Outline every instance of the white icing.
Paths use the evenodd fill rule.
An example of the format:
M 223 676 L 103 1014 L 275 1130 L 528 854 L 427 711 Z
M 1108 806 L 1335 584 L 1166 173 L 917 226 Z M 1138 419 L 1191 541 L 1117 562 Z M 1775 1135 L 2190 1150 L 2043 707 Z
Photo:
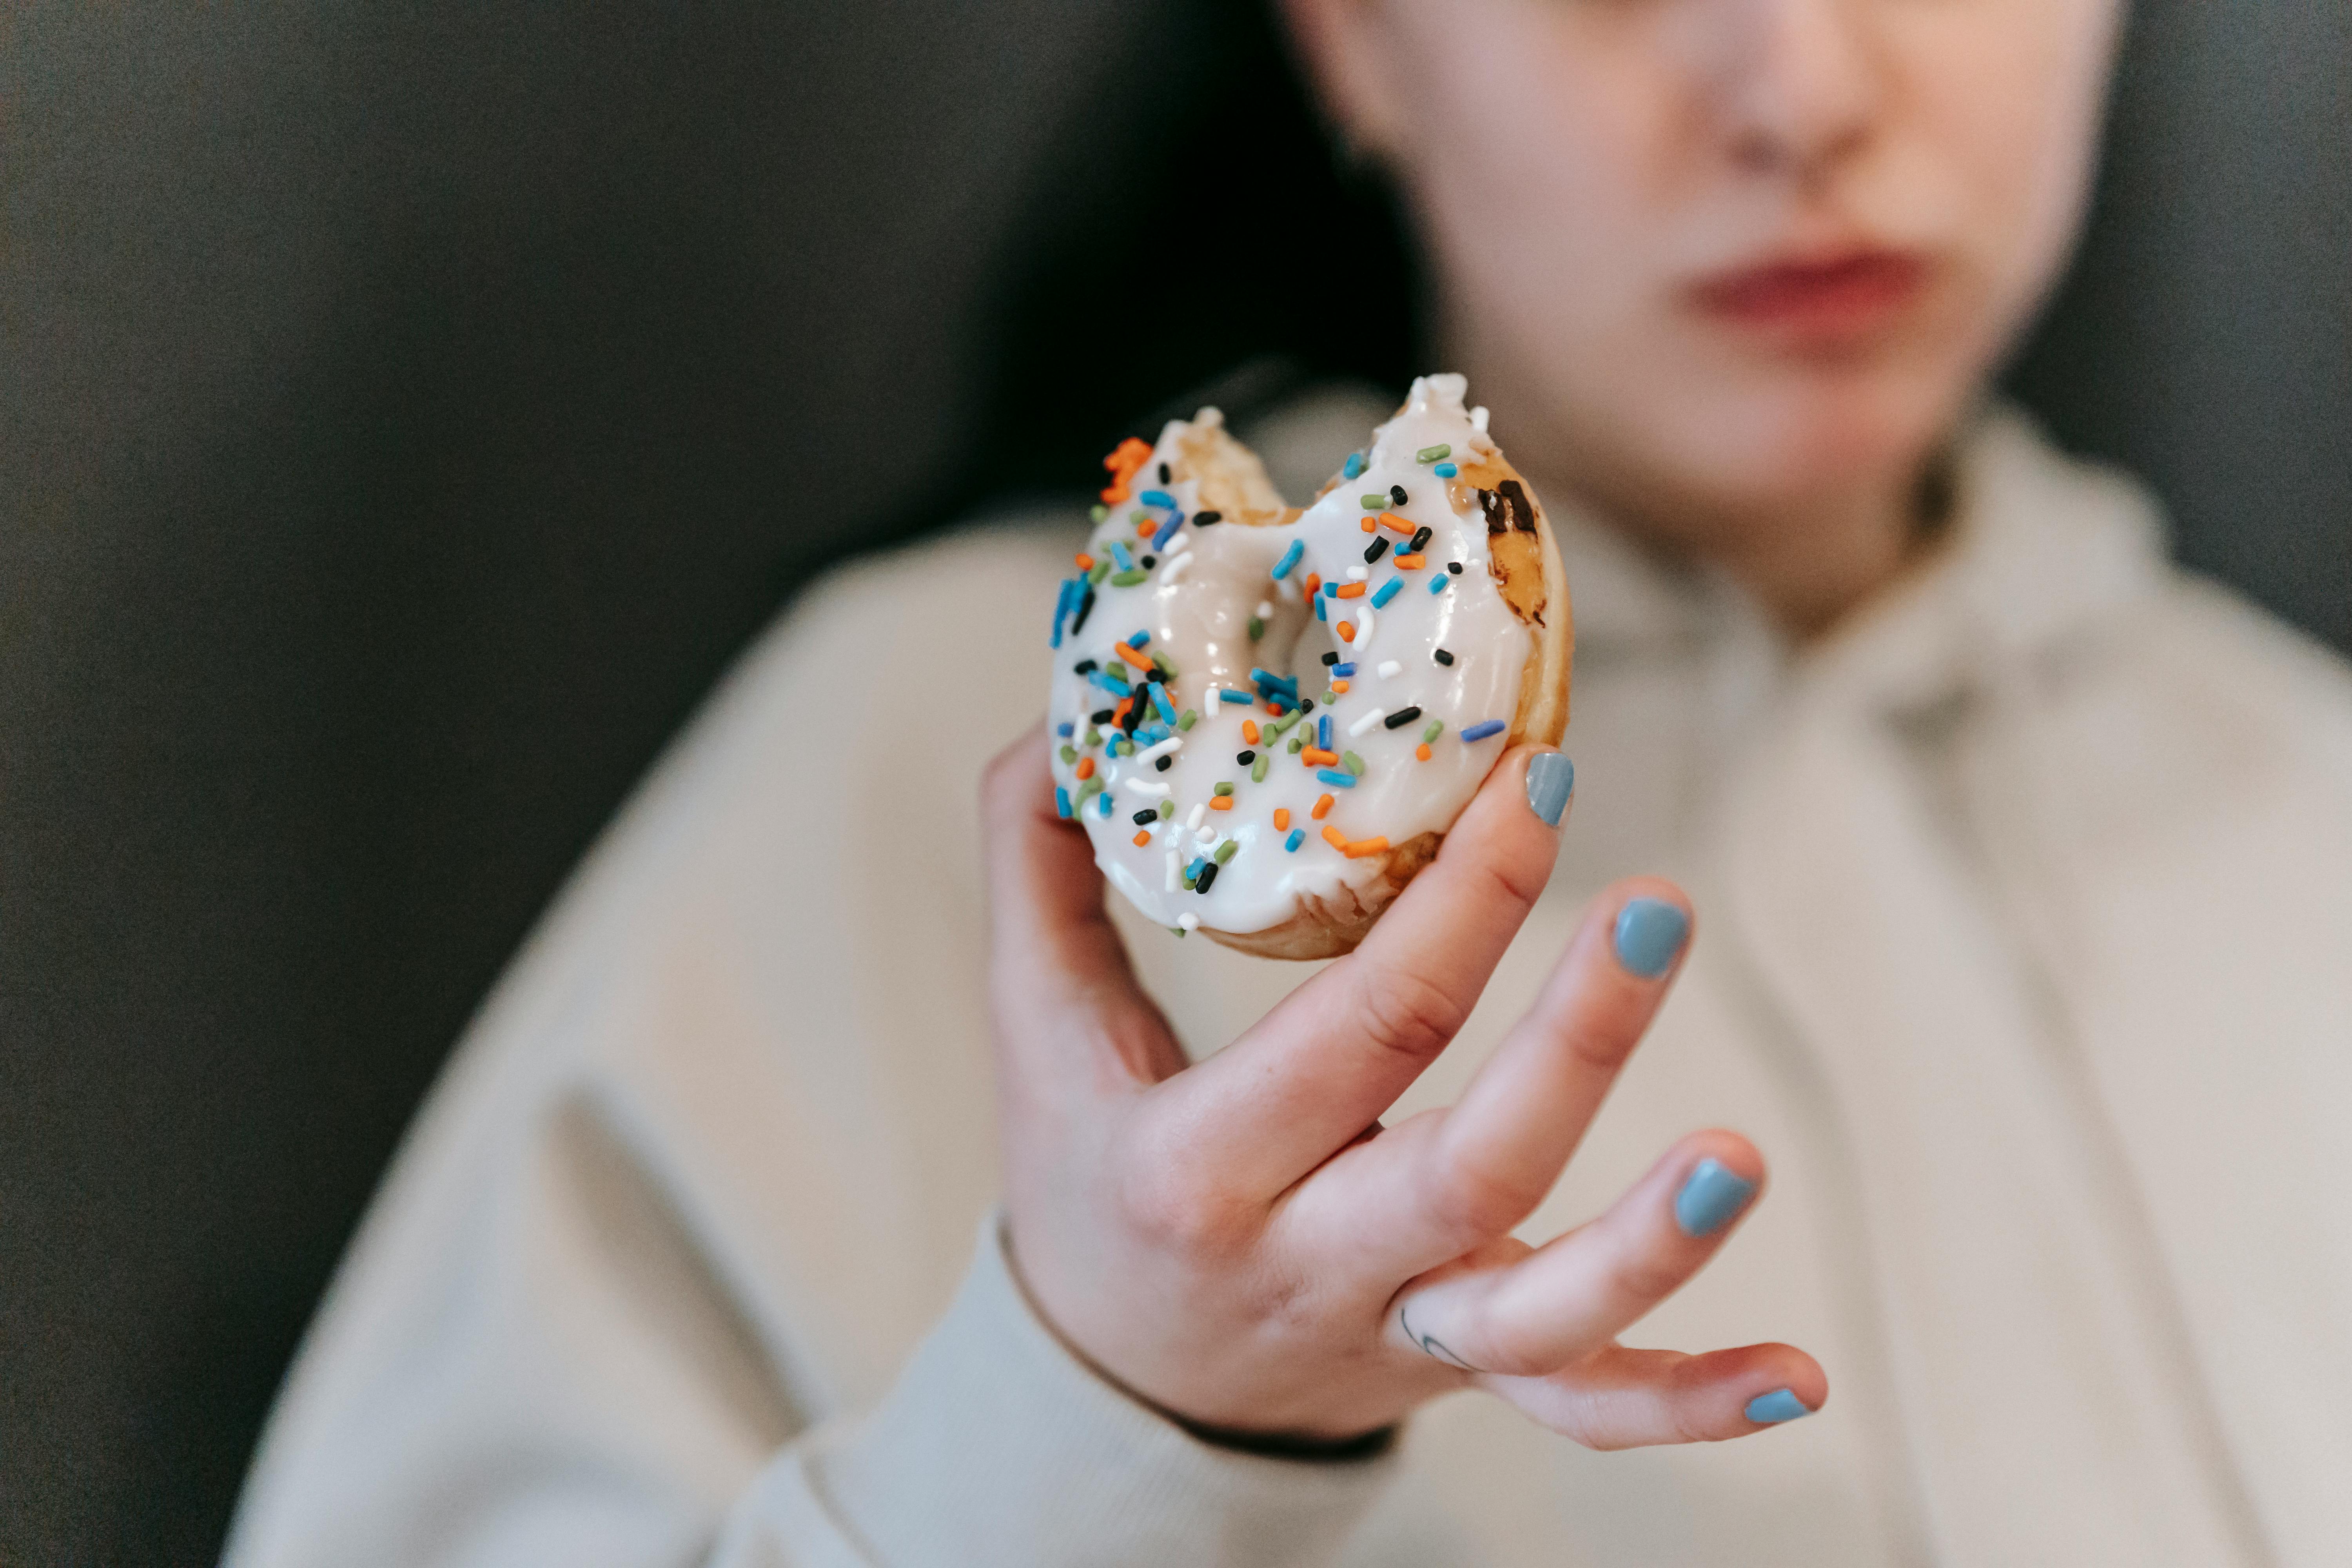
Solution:
M 1053 736 L 1055 783 L 1068 792 L 1107 879 L 1152 920 L 1172 927 L 1256 931 L 1289 919 L 1302 895 L 1324 896 L 1378 878 L 1384 857 L 1347 858 L 1320 836 L 1328 824 L 1354 842 L 1384 837 L 1392 846 L 1450 826 L 1503 750 L 1506 733 L 1465 744 L 1463 729 L 1514 716 L 1533 634 L 1514 616 L 1485 566 L 1486 521 L 1475 509 L 1457 516 L 1445 481 L 1414 454 L 1442 444 L 1463 464 L 1495 449 L 1464 404 L 1465 378 L 1447 374 L 1416 379 L 1404 409 L 1376 432 L 1361 475 L 1343 481 L 1289 526 L 1193 525 L 1197 487 L 1181 476 L 1179 445 L 1192 426 L 1171 421 L 1121 504 L 1096 529 L 1088 552 L 1107 561 L 1117 540 L 1139 567 L 1150 546 L 1130 518 L 1139 509 L 1164 521 L 1169 510 L 1139 502 L 1144 491 L 1165 490 L 1185 518 L 1144 581 L 1124 588 L 1103 580 L 1085 626 L 1055 651 L 1049 721 L 1073 733 Z M 1109 752 L 1116 731 L 1087 718 L 1118 700 L 1074 669 L 1083 660 L 1136 678 L 1113 647 L 1139 630 L 1179 673 L 1164 686 L 1174 709 L 1200 711 L 1194 726 L 1123 759 Z M 1316 710 L 1272 742 L 1243 740 L 1243 721 L 1276 722 L 1262 702 L 1223 703 L 1217 691 L 1253 692 L 1252 668 L 1293 677 Z M 1361 496 L 1405 488 L 1397 518 L 1432 530 L 1420 571 L 1392 565 L 1403 532 L 1364 533 Z M 1366 766 L 1353 789 L 1331 787 L 1287 747 L 1329 714 L 1335 752 L 1354 751 Z M 1236 847 L 1204 894 L 1182 888 L 1183 868 L 1228 840 Z M 1328 600 L 1320 622 L 1301 592 L 1309 573 L 1329 583 L 1365 583 L 1365 597 Z M 1348 690 L 1327 707 L 1325 651 L 1358 665 Z M 1092 762 L 1106 788 L 1079 803 L 1078 763 L 1061 760 L 1064 746 Z M 1271 821 L 1278 807 L 1304 837 L 1294 853 Z M 1280 584 L 1269 575 L 1295 540 L 1303 556 Z M 1138 825 L 1134 814 L 1172 798 L 1171 819 Z M 1271 760 L 1262 783 L 1235 756 L 1245 748 Z M 1414 752 L 1431 720 L 1445 724 L 1424 763 Z M 1211 812 L 1213 785 L 1230 783 L 1233 808 Z M 1379 718 L 1412 707 L 1421 715 L 1391 731 Z M 1361 553 L 1376 536 L 1391 545 L 1367 570 Z M 1370 599 L 1393 579 L 1401 586 L 1378 613 Z M 1325 793 L 1336 803 L 1323 822 L 1310 813 Z M 1364 652 L 1378 632 L 1383 661 L 1376 668 Z M 1163 460 L 1178 474 L 1173 483 L 1156 482 Z M 1354 624 L 1353 643 L 1338 639 L 1340 620 Z M 1443 667 L 1432 656 L 1442 646 L 1454 660 Z M 1096 727 L 1106 743 L 1084 746 Z

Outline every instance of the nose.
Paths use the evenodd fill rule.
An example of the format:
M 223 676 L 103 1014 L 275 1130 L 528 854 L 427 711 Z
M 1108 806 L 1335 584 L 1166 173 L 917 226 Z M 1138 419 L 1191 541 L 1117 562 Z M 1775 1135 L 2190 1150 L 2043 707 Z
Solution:
M 1717 0 L 1706 5 L 1712 105 L 1726 151 L 1738 168 L 1754 174 L 1814 186 L 1871 140 L 1884 100 L 1885 64 L 1874 33 L 1876 9 L 1903 0 Z

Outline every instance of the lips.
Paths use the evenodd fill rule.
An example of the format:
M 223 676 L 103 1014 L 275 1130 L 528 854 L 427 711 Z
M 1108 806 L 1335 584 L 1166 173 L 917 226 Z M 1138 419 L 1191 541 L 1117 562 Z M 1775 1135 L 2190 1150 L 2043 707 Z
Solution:
M 1888 324 L 1919 296 L 1927 279 L 1927 261 L 1914 252 L 1860 247 L 1822 258 L 1771 262 L 1723 274 L 1700 281 L 1688 292 L 1700 311 L 1725 322 L 1804 342 L 1835 343 L 1864 337 Z

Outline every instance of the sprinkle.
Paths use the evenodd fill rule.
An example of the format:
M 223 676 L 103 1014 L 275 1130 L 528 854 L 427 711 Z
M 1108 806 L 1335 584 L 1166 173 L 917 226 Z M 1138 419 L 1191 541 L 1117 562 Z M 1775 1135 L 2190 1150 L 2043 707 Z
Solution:
M 1327 768 L 1318 770 L 1316 776 L 1322 783 L 1339 788 L 1353 788 L 1356 784 L 1356 776 L 1340 771 Z
M 1199 716 L 1197 710 L 1187 708 L 1176 721 L 1176 728 L 1180 731 L 1190 731 L 1197 721 Z
M 1090 510 L 1089 515 L 1092 521 L 1098 523 L 1106 520 L 1108 515 L 1108 508 L 1107 504 L 1097 503 Z
M 1171 725 L 1178 721 L 1179 715 L 1165 693 L 1164 689 L 1160 683 L 1154 682 L 1148 686 L 1152 703 L 1165 721 Z
M 1137 498 L 1143 505 L 1173 508 L 1176 504 L 1174 499 L 1165 491 L 1156 489 L 1141 492 Z
M 1078 754 L 1075 747 L 1066 744 L 1059 748 L 1058 754 L 1061 761 L 1066 764 L 1074 763 L 1077 759 Z
M 1150 762 L 1160 757 L 1172 754 L 1181 749 L 1184 743 L 1180 736 L 1171 736 L 1153 744 L 1138 754 L 1137 761 L 1139 764 Z
M 1056 786 L 1055 793 L 1055 803 L 1058 816 L 1065 820 L 1070 819 L 1073 814 L 1069 795 L 1066 788 Z
M 1090 748 L 1101 744 L 1103 738 L 1098 728 L 1090 727 L 1081 741 L 1080 744 Z M 1108 723 L 1112 710 L 1104 710 L 1094 716 L 1094 721 L 1100 723 Z
M 1115 539 L 1108 542 L 1108 548 L 1119 569 L 1123 571 L 1131 568 L 1133 564 L 1133 559 L 1125 543 Z
M 1305 581 L 1305 591 L 1311 595 L 1320 591 L 1322 581 L 1318 574 L 1310 573 Z
M 1398 569 L 1405 571 L 1420 570 L 1425 564 L 1425 558 L 1423 554 L 1408 552 L 1399 554 L 1393 558 L 1393 563 Z
M 1355 452 L 1349 455 L 1342 466 L 1342 479 L 1352 479 L 1360 476 L 1364 470 L 1366 465 L 1363 454 L 1360 452 Z
M 1147 580 L 1150 573 L 1140 568 L 1132 568 L 1113 574 L 1109 579 L 1111 585 L 1118 587 L 1129 587 L 1139 584 Z
M 1253 683 L 1262 689 L 1269 688 L 1295 693 L 1297 684 L 1295 677 L 1278 677 L 1261 668 L 1252 667 L 1251 677 Z
M 1132 836 L 1131 842 L 1137 847 L 1140 847 L 1150 845 L 1151 836 L 1149 830 L 1139 830 Z
M 1230 861 L 1237 852 L 1240 846 L 1237 840 L 1229 839 L 1218 847 L 1212 857 L 1215 865 L 1223 865 Z
M 1199 916 L 1188 911 L 1180 915 L 1178 923 L 1181 934 L 1188 933 L 1199 928 Z
M 1437 464 L 1432 471 L 1439 478 L 1450 479 L 1457 477 L 1459 471 L 1457 464 L 1449 461 Z
M 1162 585 L 1172 585 L 1181 581 L 1192 564 L 1192 557 L 1188 553 L 1173 555 L 1161 574 Z
M 1366 493 L 1360 497 L 1362 508 L 1369 512 L 1382 510 L 1390 504 L 1389 495 L 1377 493 Z
M 1376 515 L 1368 514 L 1362 518 L 1360 524 L 1360 531 L 1368 534 L 1375 533 L 1378 524 Z
M 1290 829 L 1285 842 L 1285 847 L 1287 852 L 1295 853 L 1303 842 L 1305 835 L 1303 829 Z
M 1376 837 L 1351 842 L 1344 847 L 1344 854 L 1350 858 L 1360 858 L 1384 852 L 1389 848 L 1389 843 L 1385 837 Z
M 1346 573 L 1346 576 L 1349 582 L 1359 584 L 1362 584 L 1367 580 L 1369 574 L 1365 566 L 1350 566 Z
M 1361 777 L 1367 772 L 1366 765 L 1360 756 L 1351 751 L 1344 751 L 1341 754 L 1341 765 L 1351 776 Z
M 1326 610 L 1327 599 L 1324 595 L 1318 595 L 1314 597 L 1314 604 L 1316 615 L 1318 621 L 1328 620 Z
M 1206 807 L 1204 803 L 1196 805 L 1186 819 L 1186 826 L 1188 829 L 1197 833 L 1205 815 Z
M 1376 672 L 1381 679 L 1390 679 L 1401 672 L 1401 663 L 1393 658 L 1381 662 Z
M 1432 463 L 1451 456 L 1451 444 L 1439 444 L 1419 449 L 1415 456 L 1415 461 L 1423 463 Z M 1147 495 L 1144 499 L 1151 499 Z
M 1154 533 L 1151 540 L 1151 548 L 1156 551 L 1163 548 L 1184 520 L 1181 513 L 1176 513 L 1169 518 Z
M 1065 722 L 1056 726 L 1056 734 L 1066 739 L 1073 735 L 1075 725 L 1070 722 Z
M 1147 786 L 1131 781 L 1127 787 L 1146 793 L 1150 787 L 1157 787 L 1161 797 L 1156 809 L 1157 816 L 1164 822 L 1173 817 L 1174 812 L 1172 799 L 1167 798 L 1171 792 L 1167 786 Z
M 1192 521 L 1196 529 L 1213 526 L 1223 521 L 1222 512 L 1214 510 L 1197 511 Z
M 1391 512 L 1382 515 L 1381 520 L 1383 524 L 1400 535 L 1410 536 L 1415 531 L 1417 526 L 1412 520 Z
M 1449 562 L 1446 569 L 1449 574 L 1458 575 L 1462 574 L 1464 567 L 1462 562 Z
M 1274 827 L 1278 831 L 1286 830 L 1289 826 L 1290 813 L 1287 807 L 1279 807 L 1273 813 L 1272 821 Z
M 1450 578 L 1443 574 L 1431 577 L 1428 592 L 1433 595 L 1441 592 L 1448 585 Z
M 1331 744 L 1332 735 L 1331 716 L 1327 713 L 1318 719 L 1317 726 L 1318 743 L 1328 752 Z
M 1441 647 L 1433 649 L 1433 656 L 1434 661 L 1442 666 L 1451 667 L 1454 662 L 1454 656 L 1448 650 Z
M 1294 737 L 1288 743 L 1287 750 L 1289 754 L 1299 754 L 1302 749 L 1302 739 Z
M 1367 546 L 1363 553 L 1363 558 L 1367 564 L 1376 562 L 1380 556 L 1387 551 L 1390 542 L 1384 538 L 1375 538 L 1370 545 Z
M 1254 700 L 1250 693 L 1229 689 L 1220 689 L 1218 695 L 1221 703 L 1249 705 Z
M 1422 710 L 1417 706 L 1410 706 L 1386 717 L 1382 721 L 1385 728 L 1393 731 L 1418 721 L 1422 716 Z
M 1202 867 L 1194 886 L 1194 890 L 1198 893 L 1204 894 L 1208 892 L 1220 868 L 1220 863 L 1213 862 Z
M 1155 651 L 1150 655 L 1153 665 L 1168 680 L 1178 679 L 1179 672 L 1171 660 L 1161 651 Z
M 1147 825 L 1156 821 L 1159 814 L 1156 807 L 1148 807 L 1136 811 L 1131 816 L 1131 821 L 1138 826 Z
M 1432 536 L 1432 530 L 1426 526 L 1422 526 L 1415 531 L 1406 548 L 1408 552 L 1418 553 L 1423 550 Z
M 1325 698 L 1327 704 L 1336 701 L 1338 697 L 1346 693 L 1350 689 L 1350 682 L 1345 679 L 1334 679 Z
M 1415 755 L 1418 760 L 1424 762 L 1429 761 L 1433 755 L 1429 743 L 1423 742 L 1416 746 Z
M 1153 667 L 1151 659 L 1138 649 L 1137 646 L 1125 642 L 1114 644 L 1114 650 L 1123 661 L 1139 670 L 1150 670 Z
M 1233 799 L 1230 793 L 1217 795 L 1208 804 L 1210 809 L 1217 811 L 1230 811 L 1233 807 Z M 1224 788 L 1229 791 L 1231 786 L 1227 784 Z
M 1112 816 L 1115 809 L 1113 796 L 1107 789 L 1099 797 L 1098 813 L 1101 817 L 1108 819 Z
M 1201 872 L 1206 868 L 1205 858 L 1197 857 L 1184 869 L 1183 878 L 1186 887 L 1196 887 Z
M 1273 580 L 1281 581 L 1295 568 L 1303 554 L 1303 540 L 1294 539 L 1271 574 Z
M 1423 730 L 1421 739 L 1423 743 L 1433 742 L 1444 731 L 1444 720 L 1433 719 Z
M 1263 638 L 1265 631 L 1265 620 L 1261 616 L 1253 616 L 1247 623 L 1246 630 L 1248 637 L 1254 642 Z
M 1070 635 L 1075 636 L 1080 633 L 1096 602 L 1095 590 L 1090 581 L 1088 587 L 1084 590 L 1076 611 L 1068 629 Z M 1097 571 L 1102 570 L 1104 565 L 1098 562 Z
M 1335 803 L 1335 797 L 1328 793 L 1319 796 L 1310 814 L 1311 817 L 1317 820 L 1321 820 L 1326 816 Z
M 1250 778 L 1255 783 L 1263 783 L 1266 778 L 1271 760 L 1269 756 L 1258 756 L 1251 765 Z
M 1220 782 L 1213 786 L 1213 795 L 1219 797 L 1230 796 L 1233 792 L 1234 786 L 1231 782 Z
M 1336 849 L 1345 853 L 1349 847 L 1349 841 L 1337 826 L 1328 825 L 1322 829 L 1321 836 L 1324 840 Z
M 1348 732 L 1351 737 L 1360 736 L 1377 724 L 1383 722 L 1385 718 L 1384 710 L 1378 707 L 1374 707 L 1349 724 Z
M 1370 599 L 1371 605 L 1376 608 L 1385 607 L 1400 590 L 1402 584 L 1402 577 L 1392 576 Z
M 1345 620 L 1339 622 L 1337 628 L 1338 634 L 1342 641 L 1352 644 L 1356 636 L 1354 625 Z
M 1331 590 L 1331 596 L 1346 599 L 1362 597 L 1366 592 L 1366 584 L 1360 582 L 1352 582 L 1343 584 L 1334 585 Z
M 1392 484 L 1388 493 L 1390 500 L 1394 506 L 1402 507 L 1408 503 L 1408 496 L 1404 488 L 1400 484 Z
M 1071 608 L 1074 596 L 1073 583 L 1069 580 L 1064 580 L 1060 583 L 1051 631 L 1050 646 L 1057 648 L 1062 645 L 1064 623 Z
M 1507 727 L 1503 721 L 1491 720 L 1465 729 L 1460 732 L 1460 739 L 1466 743 L 1478 742 L 1502 731 Z

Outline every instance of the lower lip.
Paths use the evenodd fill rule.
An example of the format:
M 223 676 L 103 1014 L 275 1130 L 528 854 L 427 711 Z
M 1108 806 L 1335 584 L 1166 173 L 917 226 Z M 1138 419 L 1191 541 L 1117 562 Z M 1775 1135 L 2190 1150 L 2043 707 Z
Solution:
M 1738 273 L 1698 286 L 1692 294 L 1700 310 L 1719 320 L 1802 342 L 1834 342 L 1850 341 L 1879 330 L 1916 299 L 1926 281 L 1927 267 L 1918 258 L 1891 253 L 1869 253 L 1822 263 L 1769 266 Z

